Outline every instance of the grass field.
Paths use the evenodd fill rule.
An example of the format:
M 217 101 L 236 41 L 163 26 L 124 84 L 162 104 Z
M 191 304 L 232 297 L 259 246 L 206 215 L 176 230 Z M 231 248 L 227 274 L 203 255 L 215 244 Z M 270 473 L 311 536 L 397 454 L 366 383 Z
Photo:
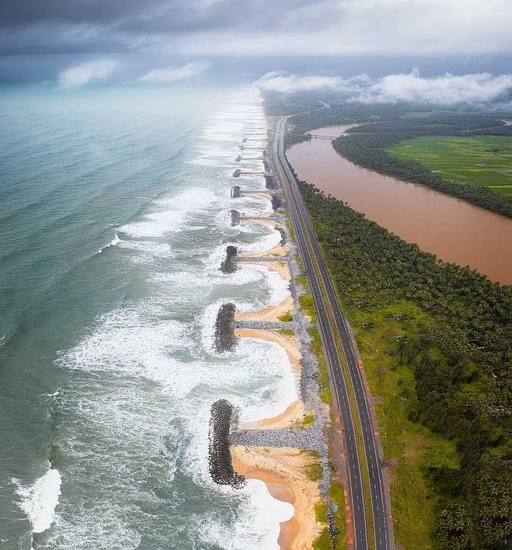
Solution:
M 391 497 L 395 536 L 398 545 L 408 550 L 426 550 L 434 547 L 431 537 L 434 526 L 434 510 L 435 500 L 426 475 L 429 469 L 442 467 L 453 468 L 458 467 L 458 458 L 454 444 L 439 437 L 420 424 L 411 421 L 408 417 L 410 402 L 414 395 L 414 376 L 409 366 L 398 364 L 394 347 L 395 338 L 405 335 L 411 335 L 432 321 L 412 303 L 404 301 L 388 305 L 378 312 L 363 312 L 359 309 L 344 307 L 355 334 L 361 354 L 367 379 L 372 393 L 376 398 L 376 410 L 381 431 L 381 438 L 385 456 L 391 471 Z M 408 321 L 401 320 L 405 316 Z
M 414 160 L 422 163 L 433 171 L 439 173 L 443 178 L 473 185 L 486 186 L 499 193 L 512 196 L 512 137 L 506 136 L 483 136 L 459 137 L 429 136 L 404 141 L 390 148 L 391 153 L 402 159 Z

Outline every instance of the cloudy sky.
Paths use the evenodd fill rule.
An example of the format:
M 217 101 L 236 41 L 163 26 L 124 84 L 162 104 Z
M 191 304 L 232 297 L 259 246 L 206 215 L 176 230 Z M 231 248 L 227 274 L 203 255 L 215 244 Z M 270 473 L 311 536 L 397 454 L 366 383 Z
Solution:
M 345 78 L 362 73 L 381 78 L 386 73 L 407 72 L 418 66 L 423 74 L 505 73 L 512 58 L 512 2 L 507 0 L 140 0 L 4 0 L 0 5 L 0 80 L 52 81 L 68 88 L 93 81 L 126 80 L 168 84 L 192 78 L 223 78 L 256 79 L 270 71 L 284 71 L 293 75 L 337 76 Z

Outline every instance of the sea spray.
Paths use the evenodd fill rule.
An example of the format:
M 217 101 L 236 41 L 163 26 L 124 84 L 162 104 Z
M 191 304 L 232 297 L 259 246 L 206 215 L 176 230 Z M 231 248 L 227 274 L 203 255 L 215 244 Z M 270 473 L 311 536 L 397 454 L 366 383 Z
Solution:
M 20 498 L 19 506 L 26 514 L 32 525 L 32 531 L 35 533 L 41 533 L 49 529 L 54 520 L 55 510 L 58 504 L 61 493 L 61 476 L 58 470 L 53 468 L 49 464 L 49 468 L 47 472 L 39 478 L 30 486 L 22 486 L 18 479 L 12 479 L 16 486 L 16 492 Z

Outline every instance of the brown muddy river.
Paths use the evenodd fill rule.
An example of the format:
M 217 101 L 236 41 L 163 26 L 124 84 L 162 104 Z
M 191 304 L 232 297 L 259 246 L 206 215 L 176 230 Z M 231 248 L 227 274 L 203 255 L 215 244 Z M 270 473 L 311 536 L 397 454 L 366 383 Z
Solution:
M 417 184 L 408 183 L 359 167 L 339 155 L 333 148 L 330 140 L 314 138 L 308 141 L 294 145 L 287 151 L 287 156 L 300 179 L 310 182 L 320 189 L 346 202 L 353 208 L 410 243 L 416 243 L 421 249 L 433 253 L 442 260 L 470 267 L 503 284 L 512 284 L 512 219 L 506 218 Z M 313 130 L 314 135 L 337 136 L 344 132 L 351 125 L 341 125 Z

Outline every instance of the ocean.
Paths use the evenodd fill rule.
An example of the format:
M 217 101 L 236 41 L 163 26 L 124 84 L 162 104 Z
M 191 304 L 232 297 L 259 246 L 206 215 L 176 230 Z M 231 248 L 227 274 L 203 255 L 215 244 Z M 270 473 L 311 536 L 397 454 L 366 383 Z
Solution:
M 260 97 L 255 89 L 155 89 L 127 87 L 61 91 L 49 88 L 15 89 L 0 91 L 0 549 L 5 550 L 131 550 L 276 550 L 280 522 L 292 516 L 293 507 L 271 497 L 262 481 L 251 480 L 239 490 L 213 484 L 208 469 L 208 426 L 212 402 L 226 397 L 241 410 L 241 420 L 255 420 L 279 414 L 297 397 L 297 383 L 284 350 L 273 343 L 243 338 L 233 352 L 217 354 L 213 347 L 214 320 L 220 304 L 231 302 L 243 311 L 256 310 L 281 302 L 289 293 L 286 282 L 263 267 L 244 266 L 233 274 L 224 274 L 218 269 L 228 244 L 249 252 L 267 251 L 280 241 L 280 232 L 260 224 L 230 225 L 229 210 L 234 208 L 252 217 L 272 210 L 268 200 L 257 196 L 229 197 L 234 182 L 249 190 L 264 190 L 264 179 L 259 173 L 232 179 L 235 168 L 262 171 L 261 150 L 245 149 L 241 163 L 235 162 L 243 134 L 266 124 Z

